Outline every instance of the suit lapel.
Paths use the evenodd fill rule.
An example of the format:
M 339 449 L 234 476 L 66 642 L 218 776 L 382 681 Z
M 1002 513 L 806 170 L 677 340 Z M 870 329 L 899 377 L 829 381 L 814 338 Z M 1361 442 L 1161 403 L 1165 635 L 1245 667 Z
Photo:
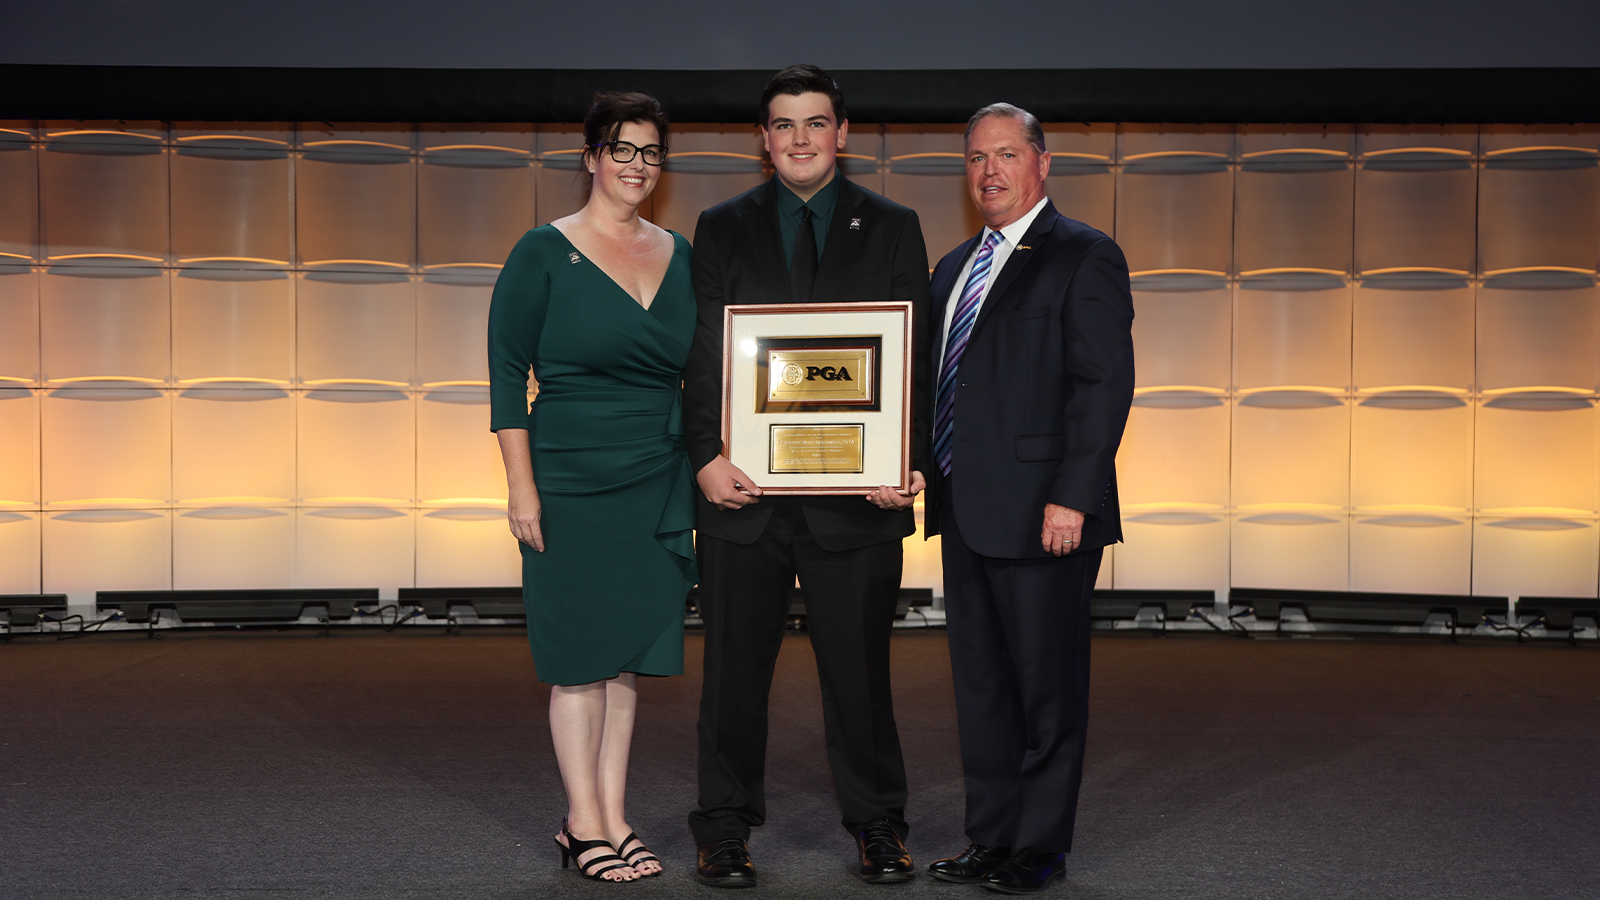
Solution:
M 865 199 L 864 192 L 840 173 L 835 174 L 840 180 L 839 191 L 811 296 L 812 302 L 831 302 L 835 299 L 847 273 L 859 254 L 866 229 L 871 223 L 861 222 L 857 228 L 850 228 L 850 221 L 861 218 L 858 209 Z
M 1027 230 L 989 290 L 973 324 L 972 333 L 976 333 L 1004 299 L 1004 293 L 1048 240 L 1058 214 L 1054 209 L 1052 202 L 1047 201 Z
M 750 242 L 756 271 L 761 290 L 752 295 L 728 298 L 731 304 L 742 304 L 766 302 L 789 302 L 790 294 L 788 264 L 783 250 L 776 203 L 774 182 L 770 180 L 751 196 L 751 202 L 739 213 L 742 227 Z

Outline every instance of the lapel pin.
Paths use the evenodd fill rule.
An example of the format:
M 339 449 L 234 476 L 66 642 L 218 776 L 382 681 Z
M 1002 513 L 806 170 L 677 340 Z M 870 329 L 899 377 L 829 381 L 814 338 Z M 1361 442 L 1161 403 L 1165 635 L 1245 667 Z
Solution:
M 581 260 L 581 255 L 577 252 L 573 252 L 569 253 L 570 264 L 578 264 Z
M 1034 249 L 1029 245 L 1018 245 L 1017 248 L 1019 250 L 1029 250 Z
M 860 230 L 861 222 L 861 218 L 851 218 L 848 228 L 851 230 Z

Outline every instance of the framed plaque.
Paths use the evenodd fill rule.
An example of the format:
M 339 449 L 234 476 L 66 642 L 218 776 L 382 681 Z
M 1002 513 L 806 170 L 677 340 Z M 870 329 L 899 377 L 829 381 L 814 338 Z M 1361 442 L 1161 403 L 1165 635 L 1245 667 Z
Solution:
M 722 426 L 723 455 L 755 481 L 765 494 L 863 495 L 883 485 L 909 490 L 913 346 L 912 308 L 909 300 L 879 303 L 824 303 L 725 306 Z

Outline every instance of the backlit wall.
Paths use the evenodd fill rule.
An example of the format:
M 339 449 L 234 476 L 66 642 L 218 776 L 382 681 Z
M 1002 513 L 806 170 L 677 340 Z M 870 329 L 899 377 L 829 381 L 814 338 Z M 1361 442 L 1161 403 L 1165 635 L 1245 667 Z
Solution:
M 503 521 L 504 478 L 488 424 L 483 332 L 494 274 L 519 234 L 578 206 L 574 126 L 380 125 L 0 122 L 0 593 L 149 589 L 516 584 L 518 558 Z M 1102 572 L 1103 587 L 1246 587 L 1595 596 L 1597 584 L 1597 390 L 1600 386 L 1600 131 L 1552 127 L 1051 126 L 1052 195 L 1062 211 L 1116 235 L 1134 270 L 1139 387 L 1120 461 L 1127 535 Z M 844 163 L 848 175 L 919 211 L 934 259 L 979 228 L 965 194 L 959 126 L 855 126 Z M 660 224 L 691 235 L 697 212 L 764 179 L 758 139 L 746 125 L 676 128 L 673 160 L 648 212 Z M 907 584 L 938 585 L 937 550 L 909 540 Z

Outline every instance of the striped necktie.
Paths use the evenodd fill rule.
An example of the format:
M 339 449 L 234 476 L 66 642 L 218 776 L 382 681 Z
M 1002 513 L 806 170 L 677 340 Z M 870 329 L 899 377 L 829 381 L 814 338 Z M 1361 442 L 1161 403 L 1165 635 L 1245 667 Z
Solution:
M 992 231 L 977 255 L 952 318 L 947 338 L 944 358 L 936 390 L 935 459 L 941 473 L 948 476 L 951 470 L 956 378 L 960 360 L 964 352 L 990 272 L 994 249 L 1003 237 L 998 231 Z

